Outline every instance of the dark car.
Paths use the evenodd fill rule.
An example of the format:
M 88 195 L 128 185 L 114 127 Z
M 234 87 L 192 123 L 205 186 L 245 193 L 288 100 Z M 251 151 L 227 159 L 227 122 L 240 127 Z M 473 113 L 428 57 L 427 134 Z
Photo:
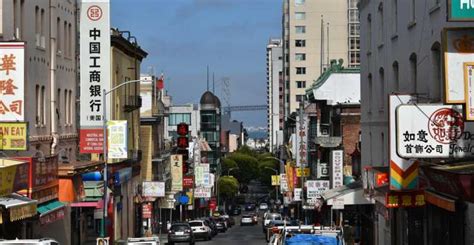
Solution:
M 225 220 L 221 218 L 218 218 L 214 220 L 216 223 L 216 225 L 218 232 L 226 232 L 227 230 L 227 225 Z
M 168 244 L 172 245 L 176 242 L 189 242 L 189 244 L 194 245 L 195 243 L 193 232 L 190 225 L 187 223 L 174 223 L 176 224 L 172 224 L 169 230 L 168 235 Z
M 215 221 L 214 221 L 210 218 L 203 218 L 202 220 L 204 221 L 207 226 L 211 228 L 211 234 L 212 236 L 216 236 L 218 233 L 217 225 Z
M 240 215 L 241 213 L 241 207 L 237 205 L 238 206 L 233 207 L 231 211 L 231 215 Z
M 245 206 L 245 210 L 248 211 L 254 211 L 256 207 L 257 206 L 253 203 L 247 203 Z

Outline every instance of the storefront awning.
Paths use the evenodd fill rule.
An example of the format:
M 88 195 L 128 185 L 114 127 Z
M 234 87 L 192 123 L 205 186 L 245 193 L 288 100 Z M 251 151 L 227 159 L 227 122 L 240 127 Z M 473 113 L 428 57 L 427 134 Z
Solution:
M 83 208 L 98 208 L 99 206 L 99 201 L 95 202 L 81 202 L 71 203 L 71 207 L 78 208 L 76 207 Z
M 95 202 L 103 199 L 103 181 L 83 181 L 84 187 L 85 196 L 83 200 L 83 201 L 90 202 Z M 112 191 L 108 188 L 107 187 L 109 195 Z
M 65 210 L 65 206 L 64 203 L 55 200 L 49 202 L 38 205 L 37 211 L 38 211 L 40 219 L 40 223 L 43 225 L 48 224 L 61 219 L 64 217 Z
M 0 204 L 1 216 L 7 213 L 11 222 L 20 220 L 35 216 L 37 213 L 37 201 L 28 198 L 14 193 L 11 194 L 11 195 L 0 197 Z M 3 223 L 4 220 L 2 216 L 2 219 L 0 219 L 0 223 Z
M 374 202 L 367 200 L 364 196 L 364 191 L 362 186 L 362 182 L 356 181 L 339 187 L 331 189 L 321 194 L 321 197 L 326 201 L 328 205 L 333 205 L 334 199 L 343 200 L 345 205 L 357 205 L 374 204 Z

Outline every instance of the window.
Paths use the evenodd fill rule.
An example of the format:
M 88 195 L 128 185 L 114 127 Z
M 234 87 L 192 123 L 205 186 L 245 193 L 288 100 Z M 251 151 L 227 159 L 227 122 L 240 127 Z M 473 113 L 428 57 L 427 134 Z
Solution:
M 306 81 L 296 81 L 297 87 L 298 88 L 306 88 Z
M 392 30 L 393 34 L 396 34 L 398 31 L 398 0 L 392 0 L 392 16 L 393 14 L 392 21 Z
M 383 44 L 384 40 L 384 21 L 383 8 L 383 4 L 381 1 L 378 8 L 378 13 L 379 23 L 378 28 L 379 26 L 378 35 L 378 45 Z
M 368 110 L 369 114 L 372 110 L 371 111 L 372 105 L 372 97 L 373 93 L 372 88 L 372 76 L 370 73 L 368 76 Z
M 379 69 L 380 88 L 379 95 L 380 93 L 380 102 L 379 109 L 383 110 L 384 106 L 385 96 L 385 84 L 384 73 L 384 69 L 382 68 Z
M 306 33 L 306 31 L 305 26 L 295 26 L 295 31 L 297 34 L 301 34 Z
M 20 30 L 20 37 L 18 38 L 23 39 L 24 39 L 24 34 L 23 36 L 24 30 L 25 19 L 24 10 L 24 6 L 25 0 L 21 0 L 20 5 L 20 16 L 19 21 L 20 19 L 20 26 L 19 24 Z
M 45 32 L 44 34 L 45 28 L 45 10 L 43 9 L 41 9 L 40 26 L 40 32 L 41 36 L 40 41 L 40 45 L 43 48 L 45 48 Z
M 183 122 L 189 125 L 191 125 L 191 114 L 189 113 L 174 113 L 169 115 L 169 126 L 173 126 L 178 125 L 178 124 Z
M 68 55 L 71 59 L 73 57 L 72 48 L 74 43 L 72 33 L 72 25 L 73 24 L 69 23 L 68 28 L 68 33 L 69 39 L 68 44 L 69 42 L 69 48 Z
M 289 89 L 289 81 L 286 81 L 286 86 L 285 84 L 286 89 Z
M 360 24 L 351 23 L 353 24 L 349 24 L 350 31 L 350 35 L 353 36 L 359 36 L 360 34 Z
M 392 66 L 393 72 L 394 89 L 394 91 L 395 93 L 400 92 L 399 89 L 399 66 L 397 61 L 395 61 Z
M 305 1 L 306 0 L 295 0 L 295 5 L 297 6 L 304 5 Z
M 305 40 L 295 40 L 295 47 L 305 47 L 306 45 L 305 44 Z
M 40 120 L 41 116 L 40 112 L 41 110 L 41 101 L 40 90 L 40 86 L 38 85 L 36 85 L 35 93 L 36 111 L 36 123 L 34 124 L 38 125 L 40 124 Z
M 289 62 L 289 55 L 287 53 L 285 56 L 285 61 L 288 62 Z
M 349 12 L 349 22 L 358 22 L 359 20 L 359 16 L 358 18 L 359 14 L 357 8 L 355 9 L 350 9 Z
M 295 19 L 298 20 L 305 20 L 305 12 L 295 12 Z
M 368 14 L 367 20 L 368 24 L 367 30 L 368 34 L 367 32 L 368 38 L 368 48 L 369 52 L 371 50 L 372 42 L 372 31 L 371 18 L 371 14 Z
M 360 38 L 356 37 L 352 38 L 350 38 L 350 50 L 360 50 Z
M 62 51 L 61 52 L 62 48 L 61 43 L 62 45 L 61 39 L 62 41 L 61 34 L 61 22 L 59 17 L 57 18 L 56 29 L 56 36 L 57 52 L 59 55 Z
M 61 109 L 61 91 L 62 90 L 58 89 L 57 94 L 57 106 L 56 113 L 58 120 L 58 124 L 60 127 L 61 123 L 61 120 L 60 115 L 62 114 Z M 68 104 L 64 104 L 65 107 Z M 66 95 L 66 91 L 65 89 L 65 93 Z
M 410 72 L 411 77 L 410 81 L 412 90 L 409 92 L 416 93 L 417 93 L 417 57 L 415 53 L 411 54 L 409 59 L 410 65 Z
M 64 56 L 67 56 L 67 52 L 69 48 L 68 45 L 68 43 L 69 39 L 68 41 L 67 28 L 67 23 L 68 22 L 64 21 L 63 38 L 63 43 L 64 41 L 63 48 Z
M 74 112 L 73 108 L 74 104 L 73 101 L 72 90 L 69 90 L 69 107 L 68 105 L 69 111 L 69 124 L 72 125 L 73 121 L 73 110 Z
M 296 53 L 295 56 L 295 60 L 298 61 L 302 61 L 306 60 L 306 56 L 305 53 Z
M 40 122 L 41 126 L 44 126 L 46 121 L 46 116 L 45 112 L 46 110 L 45 106 L 46 106 L 45 86 L 42 86 L 41 89 L 40 107 Z
M 296 100 L 297 102 L 301 102 L 305 100 L 305 96 L 303 95 L 296 95 Z
M 411 18 L 410 20 L 413 24 L 416 20 L 416 0 L 411 0 Z
M 65 109 L 64 107 L 65 119 L 65 123 L 66 125 L 70 122 L 68 121 L 69 119 L 69 98 L 68 98 L 69 96 L 67 90 L 65 90 L 64 95 L 64 105 Z
M 296 74 L 306 74 L 306 68 L 304 67 L 296 67 Z
M 40 13 L 39 8 L 37 5 L 35 8 L 35 40 L 37 48 L 39 45 L 40 47 Z

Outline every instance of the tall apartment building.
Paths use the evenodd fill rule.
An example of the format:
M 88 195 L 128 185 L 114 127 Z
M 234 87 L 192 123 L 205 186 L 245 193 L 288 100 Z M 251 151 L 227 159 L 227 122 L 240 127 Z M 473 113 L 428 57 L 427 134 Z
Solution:
M 444 103 L 443 95 L 445 92 L 443 72 L 444 65 L 443 44 L 443 29 L 455 27 L 472 27 L 474 22 L 448 22 L 446 18 L 448 9 L 447 1 L 360 0 L 361 40 L 361 93 L 362 167 L 389 168 L 391 147 L 389 133 L 389 115 L 388 94 L 410 94 L 418 98 L 418 103 Z M 454 193 L 445 194 L 433 184 L 440 178 L 443 186 L 458 185 L 453 182 L 457 178 L 455 172 L 445 173 L 438 171 L 435 180 L 426 174 L 430 168 L 423 167 L 420 178 L 424 176 L 425 187 L 426 203 L 425 208 L 393 208 L 384 216 L 386 200 L 375 197 L 377 209 L 373 216 L 375 244 L 468 244 L 474 241 L 472 226 L 464 225 L 473 223 L 474 203 L 458 201 L 466 198 Z M 437 200 L 463 206 L 462 209 L 450 209 L 438 204 Z M 450 158 L 443 161 L 449 162 Z
M 280 144 L 279 141 L 283 142 L 282 134 L 284 114 L 284 93 L 283 72 L 282 39 L 270 39 L 270 40 L 267 46 L 267 59 L 266 57 L 267 65 L 267 122 L 269 145 L 270 150 L 273 151 L 277 149 Z
M 299 106 L 299 102 L 304 100 L 306 88 L 310 86 L 322 73 L 325 68 L 329 66 L 330 59 L 343 59 L 345 64 L 350 67 L 359 66 L 359 29 L 357 4 L 358 0 L 284 0 L 283 9 L 283 55 L 284 59 L 283 66 L 283 78 L 285 82 L 285 113 L 287 116 L 291 113 L 296 111 Z

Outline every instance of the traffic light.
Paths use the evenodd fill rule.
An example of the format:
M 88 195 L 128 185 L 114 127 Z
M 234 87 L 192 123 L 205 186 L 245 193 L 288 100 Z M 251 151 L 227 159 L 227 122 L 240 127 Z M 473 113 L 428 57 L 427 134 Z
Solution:
M 188 172 L 189 168 L 188 158 L 189 152 L 188 154 L 189 140 L 189 126 L 185 123 L 181 123 L 177 125 L 177 132 L 178 136 L 177 141 L 177 149 L 178 147 L 177 153 L 182 155 L 183 157 L 183 173 L 185 174 Z

